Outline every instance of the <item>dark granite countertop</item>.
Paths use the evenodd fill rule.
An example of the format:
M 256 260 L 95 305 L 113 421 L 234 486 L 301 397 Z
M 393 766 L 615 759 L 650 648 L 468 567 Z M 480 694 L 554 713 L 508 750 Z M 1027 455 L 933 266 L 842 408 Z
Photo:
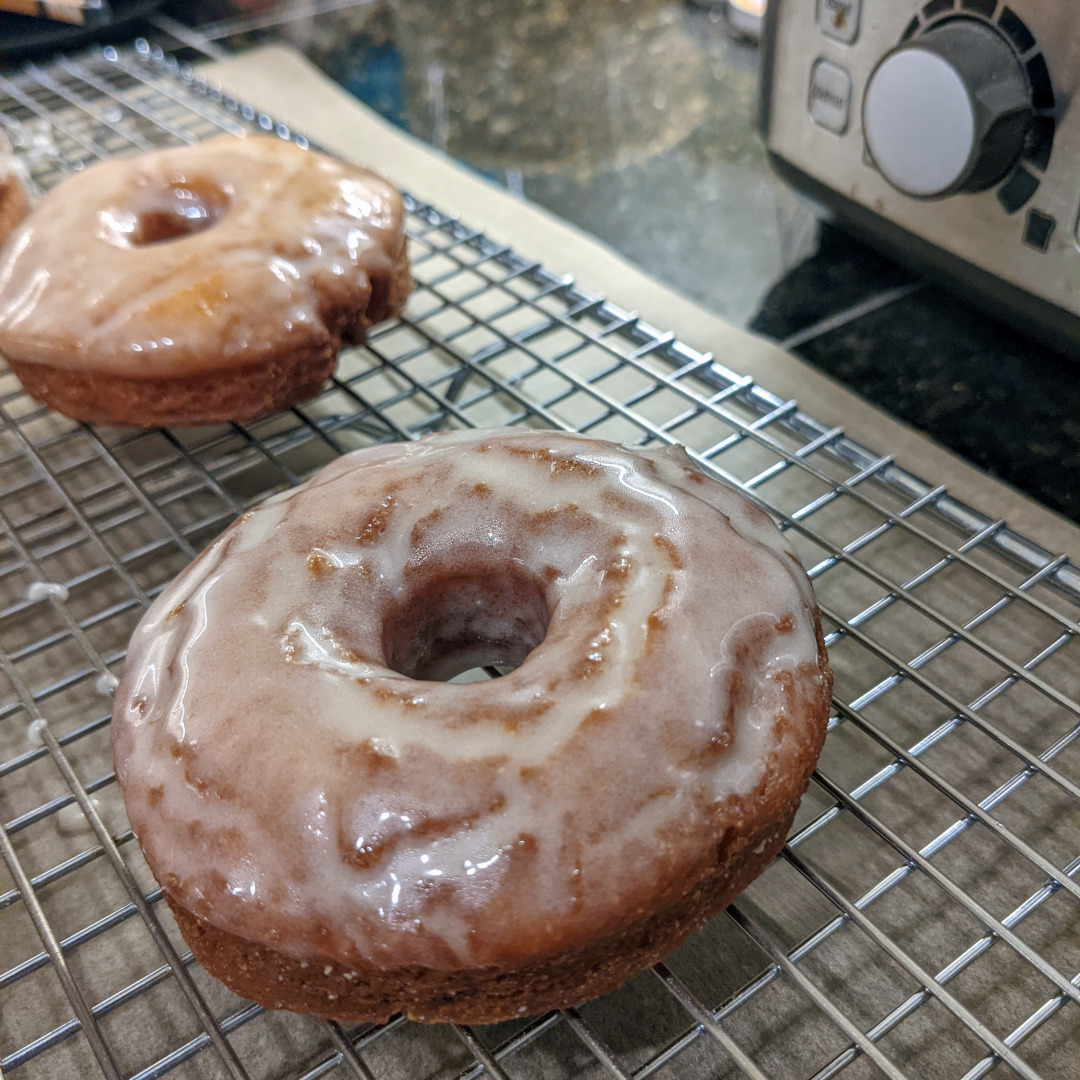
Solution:
M 758 61 L 756 46 L 733 39 L 715 9 L 678 0 L 425 0 L 238 0 L 231 2 L 165 3 L 159 13 L 124 25 L 123 37 L 145 36 L 190 58 L 223 54 L 266 41 L 290 41 L 357 97 L 415 134 L 594 234 L 654 274 L 728 319 L 774 337 L 869 400 L 1063 514 L 1080 521 L 1080 365 L 998 323 L 941 286 L 926 283 L 822 220 L 813 206 L 772 175 L 754 125 Z

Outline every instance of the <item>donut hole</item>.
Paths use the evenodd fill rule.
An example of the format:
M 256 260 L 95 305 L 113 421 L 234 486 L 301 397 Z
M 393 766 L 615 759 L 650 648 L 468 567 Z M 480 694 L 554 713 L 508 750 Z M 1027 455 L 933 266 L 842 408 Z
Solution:
M 383 622 L 383 645 L 387 666 L 401 674 L 417 680 L 449 681 L 464 673 L 487 665 L 513 670 L 545 639 L 550 616 L 542 585 L 520 569 L 513 567 L 484 574 L 447 572 L 427 579 L 387 612 Z
M 119 247 L 141 247 L 176 240 L 205 231 L 218 223 L 229 209 L 230 199 L 226 190 L 216 183 L 205 179 L 180 177 L 171 181 L 163 188 L 141 190 L 133 201 L 121 211 L 105 211 L 102 216 L 106 239 Z

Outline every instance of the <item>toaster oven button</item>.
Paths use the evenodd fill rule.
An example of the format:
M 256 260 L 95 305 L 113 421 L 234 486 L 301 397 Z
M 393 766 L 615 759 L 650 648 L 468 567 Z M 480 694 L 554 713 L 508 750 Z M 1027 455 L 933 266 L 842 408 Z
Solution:
M 847 70 L 830 60 L 818 59 L 812 69 L 809 94 L 809 112 L 813 121 L 827 130 L 842 135 L 848 127 L 852 92 L 852 80 Z
M 848 44 L 853 43 L 858 35 L 862 0 L 817 0 L 817 23 L 819 30 L 823 35 Z
M 1054 218 L 1037 210 L 1028 210 L 1023 236 L 1024 243 L 1040 252 L 1046 252 L 1049 247 L 1050 240 L 1056 226 L 1056 222 Z
M 929 199 L 990 188 L 1009 175 L 1023 151 L 1033 117 L 1031 89 L 1014 51 L 993 28 L 971 17 L 957 17 L 903 44 L 885 56 L 870 77 L 863 100 L 862 117 L 867 149 L 880 172 L 895 188 L 912 197 Z

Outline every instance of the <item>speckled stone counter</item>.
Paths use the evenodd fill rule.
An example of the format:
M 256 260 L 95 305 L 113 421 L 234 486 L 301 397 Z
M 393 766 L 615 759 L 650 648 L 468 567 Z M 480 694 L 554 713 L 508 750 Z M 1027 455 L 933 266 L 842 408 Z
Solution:
M 753 328 L 782 340 L 803 337 L 808 326 L 890 288 L 902 294 L 895 301 L 796 345 L 795 352 L 886 411 L 924 431 L 965 458 L 1073 520 L 1080 521 L 1080 364 L 1000 323 L 937 283 L 923 282 L 849 236 L 823 224 L 819 250 L 774 286 L 752 323 Z

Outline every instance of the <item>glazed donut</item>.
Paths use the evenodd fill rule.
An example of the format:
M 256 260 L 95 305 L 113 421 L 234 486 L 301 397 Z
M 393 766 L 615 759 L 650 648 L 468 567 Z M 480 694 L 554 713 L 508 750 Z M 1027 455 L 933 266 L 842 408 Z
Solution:
M 770 519 L 734 490 L 702 473 L 681 449 L 632 451 L 597 439 L 549 432 L 481 431 L 437 435 L 353 452 L 241 517 L 156 599 L 132 638 L 111 721 L 115 764 L 134 832 L 196 959 L 233 990 L 264 1005 L 350 1020 L 382 1021 L 399 1011 L 423 1021 L 489 1022 L 572 1004 L 610 990 L 675 947 L 744 888 L 780 849 L 824 739 L 832 684 L 813 593 L 799 561 Z M 458 684 L 442 681 L 482 663 L 515 667 L 501 679 Z
M 26 215 L 28 208 L 28 200 L 25 188 L 19 176 L 10 144 L 4 134 L 0 131 L 0 248 L 6 239 Z
M 315 395 L 332 371 L 342 343 L 359 343 L 370 325 L 398 313 L 410 289 L 401 198 L 389 185 L 364 169 L 298 147 L 277 138 L 223 136 L 199 145 L 104 162 L 66 179 L 44 197 L 11 240 L 0 263 L 0 348 L 29 394 L 72 418 L 91 422 L 142 426 L 195 424 L 251 419 Z

